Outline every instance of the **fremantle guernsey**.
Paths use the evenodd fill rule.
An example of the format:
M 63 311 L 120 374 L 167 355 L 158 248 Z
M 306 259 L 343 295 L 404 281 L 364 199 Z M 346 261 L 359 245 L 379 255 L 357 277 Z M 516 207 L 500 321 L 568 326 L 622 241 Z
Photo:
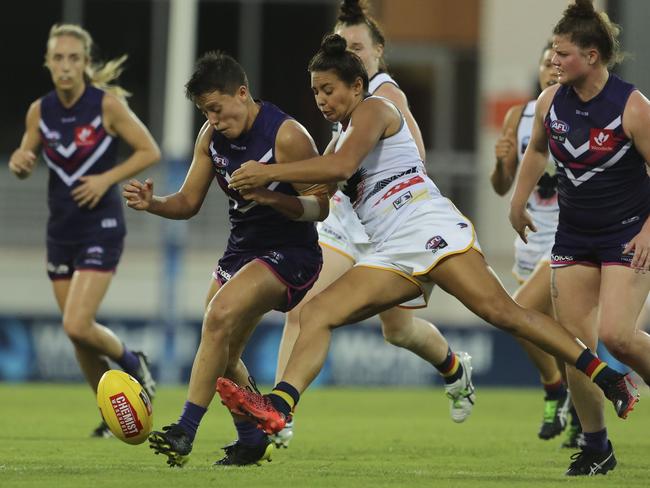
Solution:
M 645 161 L 625 134 L 622 125 L 622 116 L 627 101 L 635 87 L 611 73 L 607 82 L 599 94 L 587 102 L 581 101 L 572 87 L 562 86 L 557 90 L 545 120 L 550 152 L 557 164 L 559 201 L 560 205 L 559 229 L 583 233 L 614 232 L 625 228 L 630 224 L 645 220 L 650 210 L 650 180 L 647 175 Z
M 210 154 L 217 182 L 229 199 L 229 216 L 231 224 L 231 232 L 228 243 L 229 249 L 246 251 L 260 249 L 266 249 L 281 246 L 298 246 L 317 243 L 317 233 L 313 222 L 292 220 L 270 207 L 246 200 L 235 190 L 227 188 L 231 176 L 245 161 L 254 160 L 266 164 L 275 164 L 274 154 L 276 135 L 282 123 L 291 118 L 274 105 L 267 102 L 258 102 L 261 106 L 250 130 L 235 139 L 228 139 L 218 132 L 214 130 L 209 147 Z M 290 183 L 271 182 L 266 188 L 294 196 L 299 195 Z
M 42 144 L 42 155 L 49 169 L 48 204 L 50 213 L 48 223 L 48 241 L 64 243 L 75 243 L 90 239 L 122 239 L 126 233 L 121 199 L 116 185 L 111 186 L 94 208 L 78 207 L 70 192 L 80 184 L 79 177 L 104 173 L 116 165 L 116 141 L 105 129 L 102 123 L 102 103 L 104 91 L 87 84 L 84 92 L 78 101 L 71 108 L 64 108 L 54 90 L 41 98 L 39 130 Z

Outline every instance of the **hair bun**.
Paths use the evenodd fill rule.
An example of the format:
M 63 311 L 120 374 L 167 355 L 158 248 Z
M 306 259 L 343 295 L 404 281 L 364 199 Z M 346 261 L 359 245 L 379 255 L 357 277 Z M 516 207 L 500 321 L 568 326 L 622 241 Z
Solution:
M 337 34 L 329 34 L 323 38 L 321 45 L 321 50 L 325 54 L 329 56 L 340 56 L 345 54 L 347 46 L 346 40 L 341 36 Z
M 366 13 L 366 3 L 359 0 L 343 0 L 340 5 L 339 15 L 336 19 L 340 22 L 351 25 L 361 23 L 365 21 Z
M 594 7 L 592 0 L 575 0 L 575 3 L 569 6 L 566 11 L 568 15 L 574 18 L 578 18 L 589 19 L 593 18 L 598 15 Z

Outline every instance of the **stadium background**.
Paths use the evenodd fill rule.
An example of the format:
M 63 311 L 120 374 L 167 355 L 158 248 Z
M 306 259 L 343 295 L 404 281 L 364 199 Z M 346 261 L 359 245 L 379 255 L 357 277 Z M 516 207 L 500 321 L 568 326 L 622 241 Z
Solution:
M 19 143 L 27 107 L 32 100 L 51 89 L 50 77 L 42 65 L 48 29 L 55 22 L 80 22 L 94 36 L 98 58 L 106 60 L 127 53 L 130 57 L 120 83 L 134 94 L 129 105 L 147 125 L 163 149 L 165 160 L 152 173 L 158 193 L 175 191 L 184 174 L 201 116 L 183 97 L 183 86 L 197 54 L 221 48 L 239 59 L 248 73 L 253 95 L 276 103 L 308 128 L 322 151 L 330 130 L 314 106 L 305 65 L 335 21 L 337 0 L 10 0 L 12 15 L 1 15 L 0 26 L 5 55 L 0 122 L 0 160 L 4 169 L 0 178 L 0 381 L 81 381 L 71 346 L 61 329 L 59 316 L 45 271 L 44 246 L 47 168 L 41 163 L 31 178 L 19 182 L 6 169 L 7 158 Z M 374 13 L 383 26 L 388 42 L 386 57 L 391 71 L 406 93 L 426 140 L 428 172 L 441 189 L 473 220 L 486 255 L 509 290 L 516 286 L 511 276 L 513 234 L 506 217 L 507 200 L 494 195 L 487 180 L 493 164 L 493 146 L 506 108 L 535 95 L 537 58 L 549 32 L 568 2 L 562 0 L 374 0 Z M 126 210 L 129 234 L 122 262 L 99 316 L 133 347 L 147 350 L 163 383 L 185 382 L 198 340 L 203 303 L 212 270 L 223 249 L 228 232 L 227 203 L 216 187 L 212 189 L 199 215 L 187 222 L 166 222 L 157 217 Z M 436 290 L 428 308 L 418 312 L 440 326 L 454 347 L 473 354 L 477 384 L 536 385 L 538 377 L 512 338 L 487 326 L 444 293 Z M 336 331 L 328 364 L 319 382 L 333 384 L 427 384 L 438 380 L 429 366 L 411 354 L 383 343 L 377 321 Z M 596 1 L 624 26 L 621 44 L 632 56 L 618 71 L 646 93 L 650 93 L 650 38 L 646 31 L 645 0 Z M 269 314 L 251 341 L 245 359 L 262 384 L 272 382 L 283 315 Z

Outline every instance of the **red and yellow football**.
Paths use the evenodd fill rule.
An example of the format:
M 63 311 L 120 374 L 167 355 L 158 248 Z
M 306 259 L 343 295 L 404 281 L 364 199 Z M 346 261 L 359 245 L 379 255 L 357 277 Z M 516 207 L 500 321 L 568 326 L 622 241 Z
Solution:
M 97 404 L 104 420 L 115 437 L 129 444 L 139 444 L 145 441 L 152 429 L 153 421 L 153 415 L 151 402 L 146 392 L 138 381 L 128 374 L 119 370 L 109 370 L 104 373 L 99 382 L 97 392 Z

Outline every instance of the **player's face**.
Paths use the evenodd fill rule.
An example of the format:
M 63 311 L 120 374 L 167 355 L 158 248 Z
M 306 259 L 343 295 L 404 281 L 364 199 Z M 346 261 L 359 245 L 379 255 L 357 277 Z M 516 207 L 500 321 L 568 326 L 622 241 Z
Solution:
M 217 90 L 197 97 L 196 104 L 213 128 L 229 139 L 235 139 L 241 135 L 246 128 L 248 111 L 246 106 L 247 90 L 245 86 L 241 86 L 233 95 L 223 93 Z
M 554 53 L 551 61 L 557 72 L 558 78 L 558 82 L 564 85 L 571 85 L 585 77 L 589 70 L 589 57 L 586 51 L 570 41 L 568 36 L 559 35 L 553 37 L 553 49 Z
M 345 39 L 347 43 L 347 49 L 360 57 L 370 77 L 372 77 L 378 70 L 380 60 L 383 53 L 383 47 L 380 45 L 373 45 L 371 35 L 368 27 L 364 24 L 357 24 L 359 25 L 345 26 L 340 28 L 335 32 Z
M 327 120 L 333 123 L 340 122 L 349 116 L 356 104 L 361 98 L 363 94 L 363 84 L 360 78 L 351 86 L 339 78 L 337 74 L 333 71 L 315 71 L 311 73 L 311 84 L 317 106 Z
M 539 74 L 538 76 L 540 87 L 543 90 L 549 86 L 557 83 L 557 69 L 553 65 L 551 61 L 554 53 L 552 49 L 548 49 L 543 52 L 539 67 Z
M 75 37 L 66 35 L 52 37 L 48 43 L 48 49 L 46 57 L 46 65 L 50 71 L 53 83 L 58 90 L 73 90 L 83 86 L 83 75 L 88 61 L 85 54 L 85 50 L 83 42 Z

